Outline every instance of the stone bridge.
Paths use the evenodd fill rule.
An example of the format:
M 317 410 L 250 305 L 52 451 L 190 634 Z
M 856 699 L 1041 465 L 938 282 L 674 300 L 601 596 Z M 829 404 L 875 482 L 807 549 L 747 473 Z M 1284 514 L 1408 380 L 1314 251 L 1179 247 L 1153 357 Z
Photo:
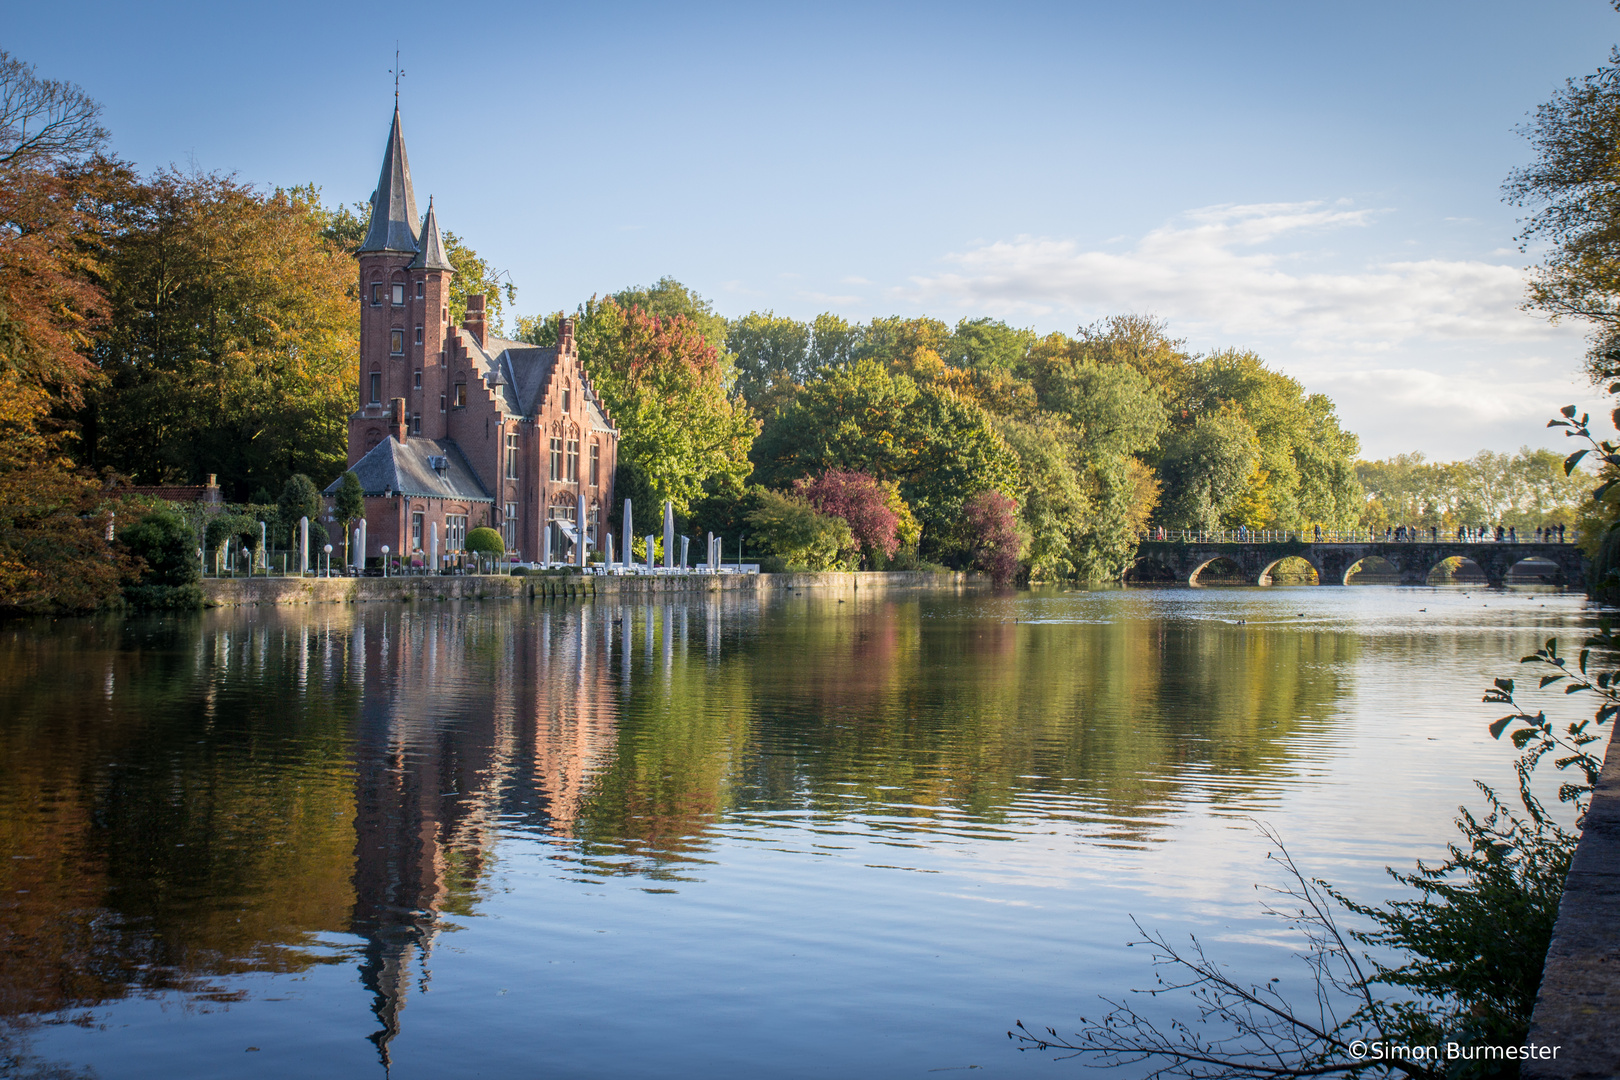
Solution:
M 1235 563 L 1247 583 L 1267 586 L 1278 563 L 1288 557 L 1299 557 L 1314 567 L 1321 585 L 1344 585 L 1355 566 L 1368 558 L 1382 558 L 1395 568 L 1403 585 L 1424 585 L 1431 571 L 1446 559 L 1459 556 L 1475 563 L 1491 587 L 1505 584 L 1510 569 L 1527 558 L 1545 559 L 1557 568 L 1550 583 L 1567 586 L 1585 585 L 1586 557 L 1574 544 L 1486 542 L 1470 543 L 1434 542 L 1310 542 L 1296 541 L 1259 543 L 1178 541 L 1149 541 L 1139 544 L 1136 563 L 1126 580 L 1168 577 L 1195 586 L 1202 571 L 1217 559 Z

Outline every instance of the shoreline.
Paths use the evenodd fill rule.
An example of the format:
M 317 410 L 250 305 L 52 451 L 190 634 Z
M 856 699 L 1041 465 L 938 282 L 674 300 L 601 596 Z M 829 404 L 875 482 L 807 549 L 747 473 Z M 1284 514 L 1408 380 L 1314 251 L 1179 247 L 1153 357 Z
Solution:
M 958 592 L 991 588 L 991 581 L 982 574 L 962 572 L 874 571 L 870 572 L 813 572 L 766 574 L 610 575 L 495 575 L 322 578 L 305 577 L 209 578 L 199 582 L 207 607 L 333 603 L 420 602 L 455 600 L 521 600 L 725 592 L 758 595 L 787 590 L 817 589 L 830 592 L 911 589 Z

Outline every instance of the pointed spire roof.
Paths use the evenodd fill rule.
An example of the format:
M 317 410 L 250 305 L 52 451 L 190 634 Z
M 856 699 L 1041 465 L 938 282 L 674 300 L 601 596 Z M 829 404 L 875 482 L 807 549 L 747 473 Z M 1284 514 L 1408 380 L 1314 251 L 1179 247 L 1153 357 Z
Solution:
M 420 235 L 420 249 L 416 259 L 410 265 L 410 269 L 418 269 L 448 271 L 454 270 L 447 257 L 435 214 L 431 195 L 430 202 Z
M 378 186 L 372 197 L 372 209 L 366 237 L 358 252 L 394 252 L 414 254 L 418 252 L 417 213 L 409 166 L 401 130 L 400 114 L 396 103 L 389 139 L 382 165 Z

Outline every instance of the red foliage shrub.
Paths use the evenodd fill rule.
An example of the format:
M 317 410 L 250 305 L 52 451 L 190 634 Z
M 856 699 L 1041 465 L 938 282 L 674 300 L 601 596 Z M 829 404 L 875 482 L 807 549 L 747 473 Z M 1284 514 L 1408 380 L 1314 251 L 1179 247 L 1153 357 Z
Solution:
M 1003 587 L 1011 582 L 1018 572 L 1020 541 L 1016 518 L 1017 501 L 996 490 L 988 490 L 971 497 L 964 505 L 964 522 L 975 567 L 989 574 L 997 587 Z
M 872 476 L 862 472 L 828 469 L 817 478 L 800 480 L 795 483 L 795 493 L 806 499 L 819 513 L 841 517 L 849 526 L 852 534 L 867 559 L 880 550 L 885 557 L 892 557 L 899 544 L 897 529 L 900 520 L 888 503 L 889 495 L 884 486 Z

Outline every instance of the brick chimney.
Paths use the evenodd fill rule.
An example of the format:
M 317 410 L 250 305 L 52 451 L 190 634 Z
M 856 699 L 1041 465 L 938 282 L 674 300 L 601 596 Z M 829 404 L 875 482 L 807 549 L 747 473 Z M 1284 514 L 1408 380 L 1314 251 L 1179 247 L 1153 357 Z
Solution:
M 463 328 L 469 332 L 481 347 L 485 344 L 485 299 L 483 295 L 476 294 L 468 297 L 466 314 L 464 319 Z
M 406 440 L 407 434 L 406 400 L 401 397 L 391 398 L 390 405 L 391 416 L 390 423 L 390 432 L 397 441 L 403 444 Z
M 559 351 L 563 354 L 568 354 L 574 351 L 574 335 L 575 321 L 573 317 L 566 317 L 562 320 L 559 335 Z

